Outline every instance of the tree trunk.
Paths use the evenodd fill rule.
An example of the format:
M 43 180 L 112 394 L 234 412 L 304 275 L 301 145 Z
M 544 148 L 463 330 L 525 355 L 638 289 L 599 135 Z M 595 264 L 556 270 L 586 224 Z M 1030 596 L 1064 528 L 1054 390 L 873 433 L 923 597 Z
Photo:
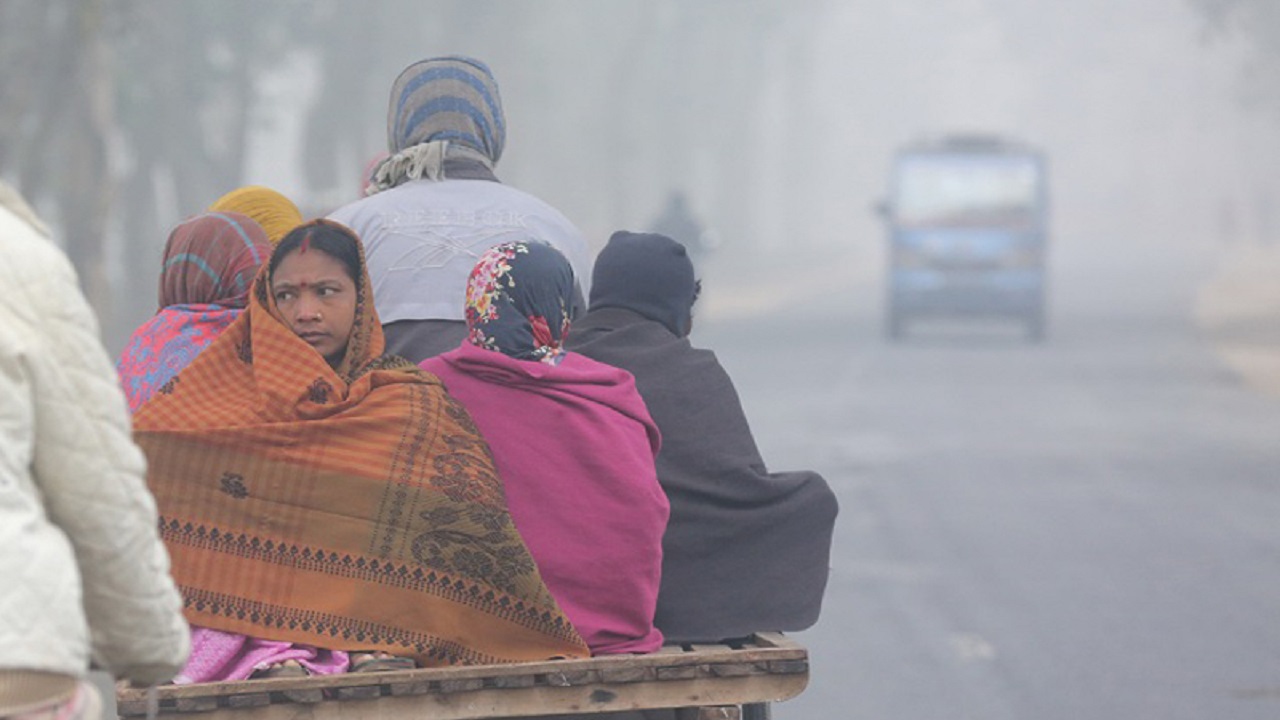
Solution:
M 112 132 L 112 97 L 114 90 L 110 52 L 103 34 L 103 0 L 82 0 L 76 8 L 77 64 L 76 83 L 61 89 L 71 95 L 70 132 L 66 139 L 60 181 L 64 189 L 62 208 L 63 228 L 67 252 L 77 269 L 87 297 L 105 326 L 111 322 L 111 295 L 105 263 L 104 243 L 113 187 L 107 146 Z

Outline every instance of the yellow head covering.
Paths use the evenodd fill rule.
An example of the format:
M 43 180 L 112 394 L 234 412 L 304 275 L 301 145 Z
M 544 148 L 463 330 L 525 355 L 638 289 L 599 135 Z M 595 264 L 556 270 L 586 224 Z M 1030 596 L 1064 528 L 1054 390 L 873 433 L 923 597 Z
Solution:
M 222 196 L 209 208 L 209 212 L 234 212 L 246 215 L 256 221 L 265 231 L 272 244 L 278 243 L 287 233 L 304 222 L 302 216 L 295 204 L 279 192 L 263 186 L 246 186 L 234 190 Z

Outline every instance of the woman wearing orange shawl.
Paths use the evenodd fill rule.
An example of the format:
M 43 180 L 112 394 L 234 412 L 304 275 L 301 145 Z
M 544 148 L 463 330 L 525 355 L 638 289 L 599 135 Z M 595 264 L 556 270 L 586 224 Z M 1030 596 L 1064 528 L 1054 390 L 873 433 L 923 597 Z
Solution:
M 346 226 L 320 219 L 293 230 L 275 250 L 268 268 L 255 279 L 248 310 L 134 416 L 136 439 L 149 456 L 148 481 L 160 508 L 162 535 L 173 558 L 173 573 L 184 595 L 186 618 L 194 625 L 252 637 L 340 650 L 387 653 L 427 666 L 505 662 L 588 655 L 587 649 L 548 591 L 510 517 L 490 452 L 465 410 L 446 393 L 439 380 L 399 358 L 387 356 L 359 241 Z M 341 258 L 324 249 L 336 237 L 349 248 L 348 279 L 354 299 L 345 321 L 326 304 L 346 289 L 330 276 L 296 272 L 302 264 L 342 267 Z

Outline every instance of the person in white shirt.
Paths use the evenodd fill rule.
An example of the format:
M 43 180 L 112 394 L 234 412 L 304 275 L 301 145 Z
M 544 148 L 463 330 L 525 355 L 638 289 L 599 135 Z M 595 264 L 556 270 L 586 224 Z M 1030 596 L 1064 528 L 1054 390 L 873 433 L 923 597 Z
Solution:
M 388 124 L 389 156 L 373 170 L 366 197 L 333 211 L 328 217 L 352 228 L 364 243 L 377 311 L 383 322 L 388 351 L 417 362 L 457 347 L 466 335 L 464 304 L 466 279 L 478 259 L 487 249 L 511 240 L 532 240 L 553 246 L 568 258 L 577 278 L 576 310 L 584 309 L 591 267 L 589 246 L 584 236 L 564 215 L 533 195 L 500 183 L 493 172 L 505 145 L 506 123 L 496 81 L 486 64 L 466 56 L 429 57 L 407 67 L 392 86 Z

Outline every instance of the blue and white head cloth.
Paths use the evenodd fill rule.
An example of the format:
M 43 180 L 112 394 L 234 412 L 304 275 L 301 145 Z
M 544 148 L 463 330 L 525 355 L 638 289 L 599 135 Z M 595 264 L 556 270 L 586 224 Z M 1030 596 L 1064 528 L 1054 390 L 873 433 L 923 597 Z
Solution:
M 497 83 L 488 67 L 481 61 L 462 56 L 444 56 L 419 61 L 406 68 L 393 83 L 388 116 L 388 144 L 391 155 L 374 171 L 369 193 L 390 188 L 409 180 L 426 179 L 443 180 L 445 160 L 468 160 L 479 162 L 491 171 L 502 155 L 505 143 L 505 120 Z

